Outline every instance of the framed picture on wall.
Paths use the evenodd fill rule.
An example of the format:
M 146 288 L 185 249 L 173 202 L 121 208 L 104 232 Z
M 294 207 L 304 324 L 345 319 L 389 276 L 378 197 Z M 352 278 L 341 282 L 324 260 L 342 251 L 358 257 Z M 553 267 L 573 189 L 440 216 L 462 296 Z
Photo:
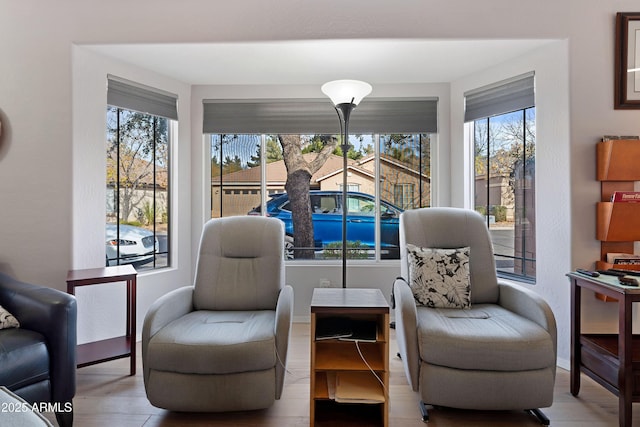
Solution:
M 616 16 L 615 61 L 615 71 L 614 104 L 614 109 L 640 109 L 640 12 L 628 13 L 619 12 Z

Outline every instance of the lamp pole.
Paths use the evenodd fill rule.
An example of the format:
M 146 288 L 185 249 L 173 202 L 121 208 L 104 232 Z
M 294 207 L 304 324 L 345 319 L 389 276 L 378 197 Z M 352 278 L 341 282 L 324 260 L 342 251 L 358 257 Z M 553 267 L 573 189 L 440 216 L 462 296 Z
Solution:
M 343 130 L 341 147 L 343 159 L 343 174 L 342 197 L 342 284 L 343 288 L 346 288 L 347 278 L 347 254 L 348 250 L 347 245 L 347 232 L 348 198 L 348 153 L 350 146 L 348 139 L 349 135 L 348 128 L 350 114 L 355 106 L 352 101 L 349 103 L 343 103 L 336 105 L 336 108 L 342 121 L 341 126 Z
M 332 101 L 338 114 L 340 121 L 342 137 L 343 171 L 342 200 L 342 284 L 343 288 L 347 288 L 347 216 L 348 210 L 347 199 L 348 195 L 347 184 L 348 152 L 350 148 L 348 140 L 349 134 L 348 127 L 351 111 L 358 105 L 361 100 L 371 92 L 372 88 L 368 83 L 352 80 L 336 80 L 324 84 L 321 89 Z

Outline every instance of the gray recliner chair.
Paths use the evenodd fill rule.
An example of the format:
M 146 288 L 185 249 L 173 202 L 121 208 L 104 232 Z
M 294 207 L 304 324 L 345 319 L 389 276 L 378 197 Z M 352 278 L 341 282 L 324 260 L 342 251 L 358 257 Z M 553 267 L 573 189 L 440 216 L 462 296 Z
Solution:
M 194 285 L 177 289 L 158 299 L 150 308 L 145 317 L 142 336 L 142 351 L 145 389 L 149 400 L 154 406 L 175 411 L 214 412 L 262 409 L 270 406 L 282 395 L 293 308 L 293 289 L 284 283 L 284 227 L 280 220 L 266 217 L 240 216 L 208 220 L 204 227 L 201 240 Z
M 553 399 L 557 351 L 555 318 L 548 304 L 532 291 L 497 279 L 492 244 L 484 218 L 475 211 L 455 208 L 422 208 L 403 212 L 400 218 L 401 277 L 394 282 L 393 293 L 397 340 L 407 379 L 414 391 L 419 391 L 422 400 L 420 405 L 424 421 L 428 420 L 427 405 L 477 410 L 527 410 L 536 415 L 542 424 L 548 425 L 549 421 L 539 409 L 551 406 Z M 423 292 L 418 288 L 429 280 L 417 278 L 425 260 L 414 263 L 416 247 L 444 249 L 459 255 L 451 264 L 466 260 L 470 295 L 455 289 L 441 299 L 445 305 L 456 305 L 468 297 L 466 308 L 440 308 L 441 304 L 431 304 L 439 298 L 429 294 L 426 304 L 417 303 L 417 298 L 424 303 L 424 294 L 433 291 L 437 284 Z M 423 274 L 431 280 L 431 270 Z M 432 253 L 430 249 L 420 253 Z

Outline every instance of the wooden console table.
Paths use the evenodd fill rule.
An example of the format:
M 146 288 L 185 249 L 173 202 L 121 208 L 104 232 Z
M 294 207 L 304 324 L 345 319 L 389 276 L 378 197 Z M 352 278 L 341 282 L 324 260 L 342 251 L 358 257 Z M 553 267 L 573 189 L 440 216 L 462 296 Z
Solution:
M 580 389 L 580 373 L 583 372 L 619 398 L 619 427 L 632 427 L 632 402 L 640 402 L 640 340 L 640 336 L 632 334 L 632 313 L 633 303 L 640 302 L 640 287 L 620 285 L 616 277 L 603 275 L 595 278 L 577 273 L 568 273 L 571 284 L 571 359 L 570 390 L 572 395 L 577 396 Z M 581 292 L 582 288 L 589 289 L 618 301 L 618 334 L 581 334 Z
M 130 357 L 130 376 L 136 375 L 136 287 L 137 273 L 134 267 L 130 265 L 117 266 L 69 271 L 67 277 L 67 292 L 73 295 L 76 287 L 126 281 L 126 330 L 124 336 L 77 345 L 77 366 L 82 367 L 126 357 Z
M 361 420 L 368 420 L 372 425 L 388 426 L 389 398 L 389 306 L 380 289 L 332 288 L 318 288 L 314 290 L 310 308 L 311 316 L 310 426 L 327 425 L 340 425 L 343 417 L 349 420 L 355 417 Z M 355 334 L 356 325 L 366 325 L 372 335 L 362 341 L 357 341 L 356 336 L 337 338 L 330 329 L 329 335 L 321 334 L 322 324 L 326 325 L 326 320 L 333 327 L 340 329 L 346 324 L 350 325 Z M 340 398 L 345 383 L 357 384 L 358 390 L 347 399 Z

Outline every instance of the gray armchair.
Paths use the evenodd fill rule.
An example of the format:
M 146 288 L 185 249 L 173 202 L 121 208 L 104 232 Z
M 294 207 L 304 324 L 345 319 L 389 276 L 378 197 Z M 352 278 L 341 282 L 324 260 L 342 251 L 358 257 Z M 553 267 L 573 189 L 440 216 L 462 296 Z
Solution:
M 152 305 L 145 317 L 142 335 L 142 353 L 145 389 L 149 400 L 154 406 L 176 411 L 213 412 L 248 410 L 267 408 L 280 398 L 283 388 L 293 307 L 293 289 L 284 283 L 284 228 L 282 222 L 274 218 L 244 216 L 213 219 L 205 224 L 201 239 L 194 285 L 177 289 L 163 296 Z
M 397 340 L 407 379 L 414 391 L 419 391 L 422 400 L 420 405 L 424 421 L 428 420 L 427 405 L 477 410 L 527 410 L 534 414 L 542 424 L 548 425 L 549 421 L 539 409 L 552 405 L 556 366 L 556 325 L 554 316 L 548 305 L 532 291 L 497 279 L 491 240 L 484 218 L 474 211 L 454 208 L 424 208 L 404 212 L 400 219 L 401 277 L 396 280 L 393 287 Z M 410 287 L 410 268 L 416 269 L 410 263 L 407 244 L 423 248 L 468 248 L 468 272 L 470 295 L 470 308 L 432 308 L 417 303 L 414 295 L 415 281 Z

